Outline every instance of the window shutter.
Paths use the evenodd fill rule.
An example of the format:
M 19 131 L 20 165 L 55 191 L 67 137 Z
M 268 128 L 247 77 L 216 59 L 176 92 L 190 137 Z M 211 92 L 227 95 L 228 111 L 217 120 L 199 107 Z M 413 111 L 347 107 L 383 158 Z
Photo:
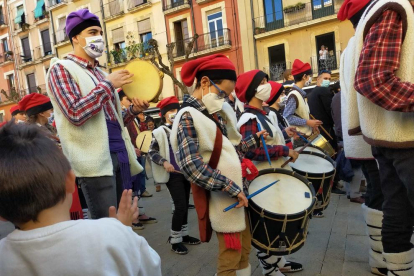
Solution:
M 150 19 L 145 19 L 147 20 L 139 21 L 138 24 L 138 30 L 139 34 L 143 34 L 146 33 L 151 32 L 151 26 Z
M 114 44 L 117 43 L 126 41 L 125 40 L 123 27 L 122 27 L 120 28 L 119 28 L 112 30 L 112 39 Z

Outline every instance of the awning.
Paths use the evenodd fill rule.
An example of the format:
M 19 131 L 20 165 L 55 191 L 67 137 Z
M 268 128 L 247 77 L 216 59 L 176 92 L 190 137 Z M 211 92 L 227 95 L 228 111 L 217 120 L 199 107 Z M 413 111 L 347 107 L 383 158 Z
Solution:
M 38 0 L 36 7 L 34 11 L 34 17 L 37 18 L 38 18 L 44 15 L 44 4 L 45 6 L 44 0 Z
M 24 9 L 21 9 L 17 11 L 17 15 L 14 22 L 17 24 L 20 24 L 22 21 L 22 17 L 24 13 Z

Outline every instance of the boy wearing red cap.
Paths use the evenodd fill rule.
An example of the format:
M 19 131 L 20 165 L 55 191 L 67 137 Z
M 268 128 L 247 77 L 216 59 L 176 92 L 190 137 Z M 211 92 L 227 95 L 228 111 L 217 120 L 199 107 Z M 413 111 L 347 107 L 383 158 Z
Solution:
M 116 89 L 131 81 L 132 74 L 125 70 L 120 70 L 108 75 L 100 68 L 97 59 L 104 53 L 104 42 L 99 18 L 86 9 L 81 9 L 69 14 L 66 21 L 66 32 L 74 48 L 74 54 L 69 55 L 65 60 L 52 59 L 47 76 L 47 91 L 54 107 L 56 124 L 62 143 L 63 152 L 69 159 L 84 193 L 92 218 L 95 219 L 108 216 L 108 209 L 110 205 L 115 205 L 119 199 L 122 189 L 131 187 L 131 175 L 143 170 L 134 157 L 135 153 L 130 145 L 125 143 L 122 133 L 125 124 L 129 123 L 134 117 L 139 112 L 148 107 L 148 103 L 134 98 L 133 103 L 123 115 Z
M 178 254 L 187 254 L 188 250 L 184 244 L 188 244 L 193 245 L 200 244 L 200 240 L 189 236 L 188 223 L 188 206 L 189 202 L 191 185 L 181 172 L 175 159 L 170 140 L 171 128 L 178 110 L 180 106 L 177 98 L 174 96 L 163 99 L 157 106 L 160 109 L 161 117 L 163 124 L 152 132 L 153 137 L 149 152 L 149 156 L 152 162 L 152 170 L 155 182 L 161 184 L 166 184 L 175 206 L 175 210 L 173 214 L 170 238 L 169 239 L 173 251 Z
M 310 119 L 310 112 L 309 107 L 307 103 L 306 96 L 306 92 L 303 91 L 302 88 L 310 85 L 312 81 L 312 72 L 311 67 L 308 63 L 304 63 L 298 59 L 295 59 L 292 70 L 292 74 L 295 80 L 295 84 L 292 86 L 292 90 L 289 94 L 283 116 L 285 117 L 291 126 L 295 126 L 297 130 L 304 134 L 305 138 L 311 136 L 313 132 L 319 132 L 318 127 L 323 123 L 318 120 L 314 120 Z M 301 140 L 295 140 L 294 142 L 295 146 L 299 146 L 305 143 Z
M 10 108 L 10 112 L 12 117 L 15 121 L 15 123 L 22 123 L 26 122 L 26 116 L 25 112 L 20 110 L 19 105 L 16 105 Z
M 414 181 L 412 177 L 412 168 L 414 164 L 414 133 L 412 128 L 414 121 L 412 91 L 414 91 L 414 71 L 413 67 L 414 55 L 412 48 L 414 44 L 414 15 L 413 11 L 414 1 L 402 0 L 387 0 L 363 1 L 347 0 L 341 7 L 337 17 L 341 20 L 349 19 L 356 29 L 354 38 L 352 38 L 346 51 L 347 59 L 351 61 L 345 64 L 343 70 L 353 87 L 349 88 L 348 109 L 352 108 L 352 115 L 348 116 L 349 121 L 344 132 L 348 131 L 349 135 L 362 135 L 363 139 L 372 146 L 372 152 L 378 163 L 384 202 L 382 206 L 383 215 L 381 237 L 380 233 L 373 234 L 372 238 L 378 241 L 382 239 L 382 256 L 385 260 L 389 275 L 408 276 L 414 275 L 414 250 L 411 242 L 414 206 Z M 354 88 L 357 93 L 352 93 Z
M 242 74 L 237 78 L 236 91 L 237 97 L 242 101 L 247 103 L 244 111 L 238 122 L 237 126 L 243 138 L 248 137 L 253 133 L 258 132 L 258 124 L 270 134 L 266 139 L 266 147 L 272 162 L 272 167 L 279 168 L 285 161 L 284 157 L 289 156 L 293 158 L 293 163 L 298 157 L 298 153 L 288 148 L 285 144 L 285 137 L 293 137 L 295 129 L 291 127 L 281 130 L 278 125 L 278 123 L 271 120 L 262 107 L 263 103 L 268 101 L 272 94 L 272 85 L 267 81 L 268 77 L 263 71 L 257 70 L 253 70 Z M 262 269 L 263 275 L 279 276 L 283 276 L 283 272 L 290 272 L 299 271 L 303 269 L 301 264 L 287 261 L 284 257 L 275 256 L 271 256 L 263 252 L 257 251 L 257 257 L 259 258 Z M 246 153 L 245 157 L 253 161 L 258 170 L 267 169 L 269 166 L 264 146 L 259 147 Z
M 234 90 L 237 78 L 235 68 L 231 61 L 225 55 L 212 55 L 187 62 L 182 68 L 181 76 L 185 85 L 190 86 L 197 81 L 193 96 L 185 98 L 183 104 L 174 121 L 170 137 L 171 145 L 176 156 L 177 163 L 186 179 L 197 186 L 193 186 L 193 196 L 200 222 L 206 222 L 210 219 L 212 229 L 216 231 L 219 244 L 218 266 L 217 271 L 219 276 L 232 276 L 241 275 L 250 275 L 249 255 L 251 247 L 251 237 L 247 219 L 244 208 L 249 204 L 243 190 L 243 181 L 241 159 L 241 151 L 246 152 L 251 148 L 256 148 L 260 142 L 257 134 L 251 136 L 244 140 L 237 131 L 235 114 L 231 106 L 224 102 L 224 98 Z M 208 197 L 202 192 L 211 191 L 205 206 L 198 205 L 197 197 L 204 200 Z M 223 212 L 223 209 L 238 201 L 240 201 L 236 208 L 228 212 Z M 209 241 L 208 228 L 205 241 Z M 200 232 L 201 236 L 205 232 Z
M 272 88 L 271 96 L 267 102 L 269 109 L 268 115 L 270 119 L 274 124 L 274 125 L 278 125 L 280 129 L 283 129 L 289 126 L 286 120 L 283 116 L 281 109 L 284 108 L 287 97 L 285 94 L 285 89 L 283 85 L 277 82 L 273 81 L 269 81 L 270 84 Z

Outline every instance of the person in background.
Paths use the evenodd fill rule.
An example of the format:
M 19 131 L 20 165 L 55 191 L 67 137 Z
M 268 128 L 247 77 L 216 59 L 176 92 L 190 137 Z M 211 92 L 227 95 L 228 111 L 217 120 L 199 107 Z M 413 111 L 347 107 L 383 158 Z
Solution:
M 326 62 L 328 57 L 328 48 L 323 45 L 322 44 L 321 49 L 319 52 L 319 71 L 326 70 L 327 70 L 327 66 Z
M 144 131 L 148 130 L 146 119 L 145 113 L 141 112 L 137 115 L 139 122 L 139 129 L 141 132 Z
M 151 119 L 153 118 L 148 116 L 146 119 L 147 129 L 151 131 L 153 131 L 155 128 L 155 123 L 154 119 Z
M 24 111 L 20 110 L 20 109 L 19 105 L 16 105 L 10 108 L 10 112 L 12 117 L 15 121 L 15 123 L 25 123 L 27 119 L 26 114 Z
M 286 89 L 288 87 L 290 88 L 295 83 L 294 78 L 292 74 L 292 69 L 289 69 L 285 70 L 283 74 L 284 80 L 283 85 Z
M 70 220 L 70 210 L 75 189 L 75 176 L 68 161 L 61 150 L 45 134 L 40 128 L 29 125 L 10 123 L 0 129 L 0 220 L 11 221 L 17 228 L 0 242 L 0 267 L 2 276 L 29 275 L 42 275 L 46 276 L 59 275 L 73 276 L 98 274 L 104 276 L 116 275 L 161 276 L 161 261 L 159 255 L 150 247 L 145 239 L 132 231 L 131 222 L 138 217 L 137 198 L 132 201 L 132 190 L 123 192 L 117 213 L 114 206 L 108 208 L 109 218 L 94 220 Z M 41 95 L 36 93 L 29 95 Z

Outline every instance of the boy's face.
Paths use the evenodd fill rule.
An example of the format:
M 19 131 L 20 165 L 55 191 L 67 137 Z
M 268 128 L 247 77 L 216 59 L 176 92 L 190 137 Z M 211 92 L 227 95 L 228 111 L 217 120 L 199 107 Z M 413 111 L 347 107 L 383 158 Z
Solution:
M 153 129 L 154 131 L 155 126 L 154 122 L 150 121 L 147 123 L 147 125 L 148 129 L 152 131 Z

